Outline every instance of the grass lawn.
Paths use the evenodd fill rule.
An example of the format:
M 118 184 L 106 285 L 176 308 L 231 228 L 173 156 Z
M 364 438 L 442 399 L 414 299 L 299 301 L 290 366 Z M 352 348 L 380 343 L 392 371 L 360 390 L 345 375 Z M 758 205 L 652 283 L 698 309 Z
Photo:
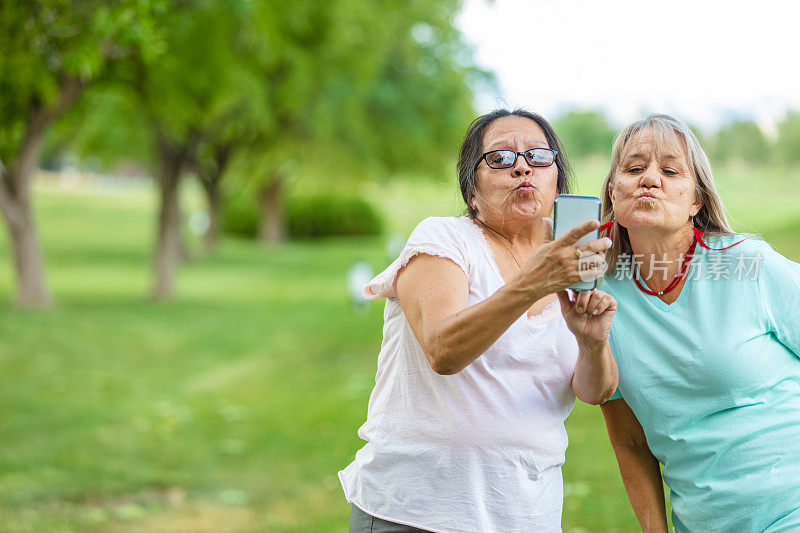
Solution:
M 333 239 L 267 248 L 245 241 L 227 239 L 213 256 L 190 261 L 181 268 L 176 302 L 158 305 L 147 300 L 154 218 L 152 191 L 139 187 L 71 191 L 42 183 L 36 196 L 37 215 L 56 307 L 48 311 L 16 311 L 10 306 L 14 287 L 6 233 L 0 235 L 0 519 L 4 531 L 345 531 L 349 510 L 335 476 L 361 445 L 355 431 L 364 420 L 380 341 L 382 304 L 371 304 L 363 314 L 353 311 L 347 298 L 346 271 L 355 260 L 366 260 L 379 269 L 388 263 L 384 239 Z M 598 408 L 578 404 L 568 422 L 570 442 L 565 469 L 564 530 L 569 533 L 639 530 L 628 506 Z M 729 207 L 743 225 L 762 234 L 790 257 L 800 260 L 800 194 L 795 177 L 774 168 L 756 172 L 731 167 L 718 180 Z M 363 194 L 380 204 L 388 215 L 390 231 L 405 235 L 424 215 L 457 213 L 460 207 L 451 185 L 418 183 L 365 186 Z M 579 166 L 580 193 L 593 193 L 604 172 L 602 161 Z M 197 206 L 197 198 L 190 195 L 187 207 Z

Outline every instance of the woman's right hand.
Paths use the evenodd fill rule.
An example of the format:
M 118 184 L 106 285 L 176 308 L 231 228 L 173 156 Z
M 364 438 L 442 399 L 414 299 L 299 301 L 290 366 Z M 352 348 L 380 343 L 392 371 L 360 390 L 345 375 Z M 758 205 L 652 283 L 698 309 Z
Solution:
M 558 239 L 541 244 L 528 259 L 515 279 L 518 288 L 529 293 L 534 301 L 552 293 L 556 293 L 580 281 L 592 279 L 601 276 L 606 267 L 605 260 L 605 251 L 611 247 L 613 241 L 605 237 L 581 244 L 577 248 L 581 253 L 579 259 L 575 244 L 579 239 L 599 227 L 598 221 L 589 221 L 573 229 Z M 593 263 L 592 268 L 579 273 L 579 262 L 584 264 Z

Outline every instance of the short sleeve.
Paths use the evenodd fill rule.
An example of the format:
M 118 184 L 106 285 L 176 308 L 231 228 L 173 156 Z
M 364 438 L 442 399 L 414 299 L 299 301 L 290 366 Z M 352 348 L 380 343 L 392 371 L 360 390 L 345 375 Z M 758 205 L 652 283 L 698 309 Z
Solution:
M 765 310 L 770 329 L 779 341 L 800 357 L 800 321 L 797 317 L 797 313 L 800 308 L 800 264 L 791 261 L 774 250 L 766 244 L 761 253 L 758 280 L 761 297 Z
M 449 259 L 462 269 L 469 279 L 470 267 L 467 259 L 466 246 L 462 222 L 456 217 L 429 217 L 420 222 L 412 232 L 404 248 L 397 259 L 388 267 L 374 278 L 363 288 L 363 296 L 368 299 L 381 298 L 397 298 L 396 281 L 399 272 L 415 255 L 424 254 Z

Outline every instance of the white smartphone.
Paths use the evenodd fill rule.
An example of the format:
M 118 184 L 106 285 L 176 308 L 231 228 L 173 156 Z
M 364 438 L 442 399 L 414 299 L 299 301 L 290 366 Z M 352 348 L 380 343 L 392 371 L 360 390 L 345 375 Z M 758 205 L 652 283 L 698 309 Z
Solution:
M 576 227 L 587 222 L 600 219 L 601 201 L 598 197 L 563 194 L 555 198 L 553 221 L 553 240 L 557 239 Z M 578 291 L 587 291 L 594 290 L 597 285 L 597 279 L 590 281 L 580 281 L 568 288 Z M 599 238 L 599 228 L 580 238 L 576 245 L 582 244 Z

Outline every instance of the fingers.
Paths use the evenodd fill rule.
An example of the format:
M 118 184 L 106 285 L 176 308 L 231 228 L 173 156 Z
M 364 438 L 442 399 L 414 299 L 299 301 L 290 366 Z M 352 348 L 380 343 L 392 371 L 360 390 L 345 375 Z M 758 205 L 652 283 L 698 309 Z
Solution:
M 585 308 L 582 310 L 576 310 L 580 313 L 583 313 L 590 316 L 602 314 L 610 309 L 616 309 L 616 300 L 611 296 L 600 291 L 593 291 L 587 301 Z
M 584 313 L 595 291 L 581 291 L 578 292 L 574 301 L 574 307 L 577 313 L 581 314 Z
M 611 239 L 607 237 L 603 237 L 595 240 L 584 243 L 576 247 L 583 252 L 600 253 L 607 250 L 611 247 L 613 243 Z
M 580 251 L 580 256 L 578 259 L 578 268 L 581 280 L 586 281 L 594 280 L 601 276 L 607 268 L 606 257 L 605 253 L 610 247 L 613 242 L 609 239 L 604 237 L 581 245 L 576 248 Z
M 563 246 L 574 245 L 578 240 L 592 231 L 596 230 L 599 226 L 599 221 L 592 220 L 574 228 L 555 241 L 559 246 Z

